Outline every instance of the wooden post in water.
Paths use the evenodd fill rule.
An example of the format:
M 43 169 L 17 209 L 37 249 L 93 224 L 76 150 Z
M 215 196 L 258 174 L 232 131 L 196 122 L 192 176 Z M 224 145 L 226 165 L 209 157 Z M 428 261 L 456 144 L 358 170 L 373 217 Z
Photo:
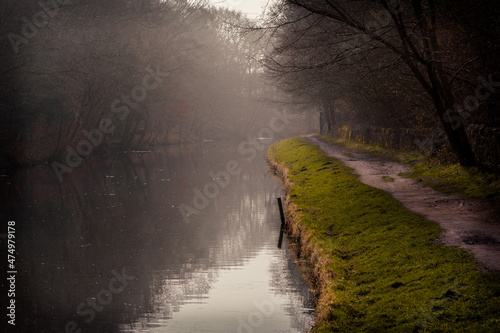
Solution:
M 280 236 L 279 234 L 278 248 L 281 249 L 283 239 L 283 235 L 285 230 L 285 220 L 282 203 L 280 196 L 279 198 L 277 198 L 280 214 L 281 221 Z

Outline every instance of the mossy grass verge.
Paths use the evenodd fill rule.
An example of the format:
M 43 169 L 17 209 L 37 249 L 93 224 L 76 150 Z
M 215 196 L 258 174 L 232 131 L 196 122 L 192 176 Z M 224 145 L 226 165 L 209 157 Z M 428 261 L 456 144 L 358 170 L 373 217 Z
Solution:
M 491 172 L 475 167 L 462 167 L 458 163 L 442 162 L 438 157 L 434 157 L 417 152 L 393 150 L 373 145 L 361 144 L 350 140 L 327 137 L 321 137 L 322 141 L 338 144 L 346 148 L 353 149 L 358 151 L 393 160 L 409 166 L 412 170 L 406 173 L 401 173 L 402 176 L 419 180 L 424 184 L 437 190 L 443 193 L 455 195 L 465 198 L 488 202 L 495 208 L 497 212 L 500 212 L 500 174 Z
M 394 182 L 395 179 L 389 176 L 383 176 L 382 179 L 387 182 Z
M 320 149 L 297 138 L 291 138 L 272 145 L 268 153 L 269 166 L 280 176 L 285 185 L 290 237 L 300 242 L 299 255 L 310 262 L 310 279 L 318 292 L 317 320 L 314 332 L 496 332 L 500 331 L 500 277 L 498 273 L 477 271 L 478 265 L 466 251 L 458 248 L 445 246 L 436 242 L 442 230 L 437 224 L 411 212 L 386 192 L 361 183 L 352 171 L 333 158 L 326 157 Z

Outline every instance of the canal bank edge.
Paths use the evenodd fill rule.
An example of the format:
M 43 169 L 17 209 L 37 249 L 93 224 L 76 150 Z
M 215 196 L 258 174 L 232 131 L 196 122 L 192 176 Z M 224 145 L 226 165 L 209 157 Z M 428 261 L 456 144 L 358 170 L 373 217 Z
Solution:
M 326 157 L 316 146 L 306 143 L 299 138 L 292 138 L 277 143 L 269 148 L 267 160 L 271 171 L 283 184 L 286 197 L 288 235 L 291 239 L 300 265 L 311 284 L 317 300 L 316 322 L 314 332 L 349 331 L 389 331 L 458 330 L 492 332 L 500 330 L 500 282 L 497 273 L 478 272 L 476 263 L 468 253 L 460 249 L 447 247 L 435 242 L 441 231 L 436 224 L 408 211 L 386 193 L 360 183 L 350 170 L 334 159 Z M 340 220 L 340 229 L 333 223 L 323 230 L 314 226 L 311 221 L 324 224 L 325 218 L 317 207 L 308 206 L 303 197 L 317 197 L 316 188 L 311 176 L 319 173 L 323 173 L 317 177 L 342 178 L 341 185 L 349 189 L 342 194 L 341 202 L 356 202 L 348 208 L 350 213 L 359 205 L 358 218 L 348 220 L 349 225 L 362 224 L 358 229 L 345 229 Z M 321 194 L 326 203 L 335 199 L 327 194 L 334 193 L 335 188 Z M 335 222 L 346 217 L 332 214 L 328 219 Z M 360 204 L 373 197 L 376 204 L 368 203 L 368 209 Z M 284 150 L 294 150 L 293 154 L 284 155 Z M 396 237 L 390 230 L 401 229 Z M 378 251 L 387 246 L 392 252 Z M 358 243 L 358 233 L 365 239 Z M 306 174 L 305 178 L 297 178 L 300 173 Z M 351 232 L 355 233 L 353 242 Z
M 290 241 L 290 247 L 297 261 L 300 270 L 310 284 L 312 293 L 314 294 L 316 301 L 316 323 L 326 321 L 328 313 L 333 300 L 332 295 L 325 292 L 334 285 L 334 273 L 327 267 L 332 263 L 330 258 L 316 242 L 311 231 L 302 225 L 300 210 L 290 197 L 290 191 L 293 185 L 288 176 L 290 170 L 282 163 L 276 161 L 271 152 L 273 145 L 268 149 L 267 160 L 270 169 L 274 177 L 282 183 L 284 191 L 285 197 L 284 203 L 286 208 L 286 212 L 285 216 L 286 222 L 287 235 Z

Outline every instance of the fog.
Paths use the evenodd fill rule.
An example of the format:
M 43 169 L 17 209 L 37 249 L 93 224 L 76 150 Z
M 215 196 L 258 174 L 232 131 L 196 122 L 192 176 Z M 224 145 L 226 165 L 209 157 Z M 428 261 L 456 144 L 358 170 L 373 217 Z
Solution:
M 275 245 L 279 232 L 276 197 L 283 195 L 280 183 L 271 178 L 265 160 L 270 144 L 287 137 L 316 132 L 397 149 L 418 150 L 442 163 L 456 163 L 499 171 L 500 36 L 499 7 L 495 0 L 482 0 L 475 4 L 465 0 L 448 1 L 213 0 L 1 0 L 0 9 L 0 221 L 11 234 L 0 232 L 1 248 L 17 258 L 8 262 L 11 272 L 19 272 L 17 288 L 18 313 L 18 332 L 75 331 L 77 326 L 90 332 L 195 331 L 239 330 L 238 326 L 265 332 L 264 327 L 285 331 L 303 331 L 312 325 L 313 298 L 296 267 L 287 245 L 279 252 Z M 262 326 L 252 326 L 255 297 L 280 295 L 275 303 L 277 312 Z M 113 282 L 126 267 L 137 286 L 119 291 Z M 83 320 L 80 304 L 94 305 L 97 298 L 107 307 L 94 322 L 95 309 L 85 308 L 89 317 Z M 3 278 L 8 270 L 2 266 L 2 291 L 15 283 Z M 15 236 L 18 248 L 7 248 L 6 238 Z M 196 325 L 189 328 L 191 315 L 196 317 Z M 214 312 L 223 323 L 215 325 Z M 116 291 L 114 303 L 107 297 Z
M 269 47 L 249 15 L 227 6 L 216 6 L 206 1 L 136 1 L 116 0 L 106 1 L 1 1 L 0 6 L 1 43 L 0 68 L 0 219 L 4 227 L 0 233 L 0 246 L 6 260 L 2 260 L 2 292 L 8 294 L 1 306 L 6 309 L 0 324 L 1 332 L 216 332 L 254 329 L 302 332 L 312 326 L 314 300 L 288 249 L 277 249 L 280 224 L 275 198 L 281 194 L 281 184 L 271 178 L 264 158 L 270 143 L 286 137 L 314 131 L 318 126 L 317 114 L 300 114 L 288 106 L 286 94 L 265 77 L 262 61 Z M 256 313 L 262 321 L 252 320 Z
M 0 14 L 3 30 L 8 32 L 2 42 L 1 62 L 4 66 L 0 74 L 3 85 L 0 101 L 2 107 L 1 136 L 4 157 L 1 162 L 4 166 L 27 165 L 57 161 L 60 173 L 70 164 L 95 153 L 111 150 L 147 149 L 157 145 L 189 143 L 218 139 L 241 140 L 250 135 L 258 136 L 259 130 L 269 126 L 269 122 L 276 112 L 284 112 L 282 94 L 262 77 L 263 68 L 259 62 L 264 56 L 266 44 L 258 35 L 243 28 L 251 25 L 246 15 L 202 1 L 113 1 L 67 1 L 61 4 L 54 1 L 40 4 L 26 1 L 2 1 Z M 307 130 L 296 120 L 280 133 L 281 137 Z

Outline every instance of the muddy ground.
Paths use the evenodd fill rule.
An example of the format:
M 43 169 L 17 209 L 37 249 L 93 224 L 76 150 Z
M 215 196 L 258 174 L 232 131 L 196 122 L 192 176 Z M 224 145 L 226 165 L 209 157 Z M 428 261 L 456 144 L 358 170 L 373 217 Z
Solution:
M 304 140 L 320 147 L 326 155 L 341 161 L 348 167 L 354 169 L 356 174 L 360 175 L 360 181 L 366 184 L 383 190 L 391 194 L 407 208 L 412 211 L 438 223 L 443 228 L 444 232 L 438 241 L 448 246 L 458 246 L 471 252 L 481 265 L 480 269 L 500 272 L 500 218 L 494 213 L 493 209 L 486 204 L 444 194 L 423 185 L 416 180 L 399 176 L 399 173 L 410 171 L 408 167 L 393 161 L 356 152 L 355 150 L 344 148 L 337 145 L 324 143 L 314 136 L 305 136 Z M 394 178 L 393 182 L 384 181 L 384 176 Z

